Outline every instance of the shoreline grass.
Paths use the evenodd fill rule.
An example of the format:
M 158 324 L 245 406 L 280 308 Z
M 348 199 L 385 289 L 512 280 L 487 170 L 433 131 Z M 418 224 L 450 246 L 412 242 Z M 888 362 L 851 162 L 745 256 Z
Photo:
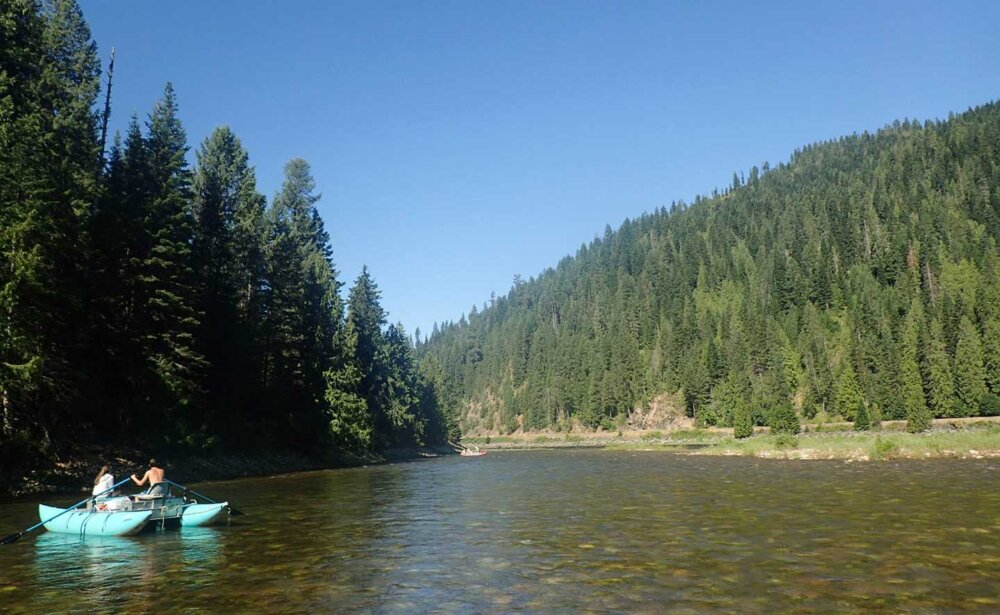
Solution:
M 857 461 L 899 459 L 1000 457 L 1000 428 L 991 426 L 947 431 L 934 431 L 917 434 L 895 431 L 888 432 L 877 430 L 865 432 L 804 433 L 797 436 L 761 434 L 744 440 L 727 439 L 693 452 L 693 454 L 718 455 L 740 455 L 784 459 L 844 459 Z
M 532 434 L 471 438 L 464 441 L 486 448 L 501 449 L 569 448 L 590 447 L 611 450 L 670 450 L 697 455 L 746 456 L 779 459 L 833 459 L 859 461 L 898 459 L 963 458 L 1000 458 L 1000 423 L 969 423 L 959 428 L 945 428 L 917 434 L 912 434 L 893 428 L 861 432 L 838 430 L 813 430 L 796 435 L 760 433 L 742 440 L 737 440 L 727 433 L 704 429 L 597 434 L 585 436 L 573 434 Z

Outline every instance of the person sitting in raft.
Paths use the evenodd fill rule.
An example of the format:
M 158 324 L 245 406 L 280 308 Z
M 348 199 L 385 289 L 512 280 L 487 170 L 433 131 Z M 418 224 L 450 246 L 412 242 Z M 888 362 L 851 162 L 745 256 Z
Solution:
M 110 467 L 104 464 L 101 468 L 94 481 L 94 485 L 92 493 L 93 496 L 98 496 L 111 497 L 112 493 L 110 491 L 114 484 L 114 480 L 113 476 L 110 472 Z
M 146 493 L 153 495 L 165 495 L 167 492 L 167 485 L 164 481 L 164 470 L 158 467 L 155 459 L 151 458 L 148 463 L 150 467 L 146 472 L 140 481 L 135 474 L 131 474 L 131 478 L 137 485 L 142 486 L 148 482 L 150 486 Z
M 108 465 L 103 465 L 99 471 L 93 482 L 92 497 L 87 504 L 88 509 L 93 508 L 95 499 L 99 496 L 106 498 L 113 496 L 109 490 L 114 486 L 114 479 L 112 474 L 110 474 L 110 469 Z

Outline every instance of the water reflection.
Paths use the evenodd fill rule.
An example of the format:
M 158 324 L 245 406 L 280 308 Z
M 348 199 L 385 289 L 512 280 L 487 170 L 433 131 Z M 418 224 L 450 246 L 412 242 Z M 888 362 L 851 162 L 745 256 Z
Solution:
M 58 603 L 53 603 L 48 611 L 47 597 L 57 599 L 71 591 L 77 606 L 102 611 L 113 605 L 153 604 L 162 601 L 157 594 L 167 586 L 165 580 L 181 572 L 188 577 L 188 584 L 211 583 L 218 571 L 219 541 L 217 530 L 212 528 L 188 528 L 181 532 L 159 532 L 130 537 L 79 536 L 45 532 L 34 540 L 34 562 L 37 586 L 45 588 L 38 606 L 46 606 L 46 612 L 56 612 Z
M 35 564 L 38 584 L 50 590 L 72 591 L 81 597 L 83 603 L 91 605 L 113 604 L 123 598 L 119 589 L 135 568 L 142 566 L 142 553 L 146 550 L 141 542 L 121 537 L 88 537 L 84 539 L 74 535 L 49 533 L 44 533 L 35 540 Z

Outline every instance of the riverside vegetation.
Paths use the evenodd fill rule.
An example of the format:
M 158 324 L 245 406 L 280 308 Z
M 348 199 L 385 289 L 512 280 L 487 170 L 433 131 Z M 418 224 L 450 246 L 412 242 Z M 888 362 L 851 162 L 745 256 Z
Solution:
M 931 429 L 918 433 L 908 433 L 904 421 L 884 423 L 869 430 L 857 431 L 851 424 L 839 423 L 806 425 L 802 433 L 773 432 L 767 428 L 758 428 L 752 436 L 736 437 L 732 429 L 713 428 L 558 434 L 517 434 L 505 436 L 466 437 L 463 443 L 494 449 L 574 448 L 602 448 L 608 450 L 664 450 L 697 455 L 735 455 L 791 459 L 828 459 L 865 460 L 943 458 L 975 458 L 1000 457 L 1000 421 L 977 419 L 973 420 L 937 420 Z
M 269 203 L 258 191 L 248 153 L 229 127 L 216 128 L 197 148 L 194 169 L 188 167 L 186 134 L 180 122 L 177 97 L 170 83 L 143 123 L 134 115 L 124 136 L 116 135 L 106 155 L 104 139 L 110 107 L 110 84 L 103 111 L 96 111 L 102 74 L 88 27 L 76 1 L 10 0 L 0 4 L 0 183 L 0 465 L 11 474 L 71 456 L 87 446 L 116 450 L 125 445 L 167 452 L 174 457 L 227 453 L 369 454 L 387 449 L 445 442 L 450 426 L 437 401 L 435 375 L 418 368 L 410 339 L 400 325 L 388 325 L 374 278 L 364 269 L 351 288 L 345 306 L 328 234 L 314 204 L 320 199 L 307 162 L 297 159 L 286 164 L 284 185 Z

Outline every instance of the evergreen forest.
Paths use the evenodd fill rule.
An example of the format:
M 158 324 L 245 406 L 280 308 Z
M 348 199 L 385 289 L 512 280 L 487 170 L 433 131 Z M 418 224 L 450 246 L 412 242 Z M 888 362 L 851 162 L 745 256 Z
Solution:
M 748 435 L 756 424 L 796 433 L 802 420 L 843 419 L 862 429 L 883 419 L 905 419 L 911 432 L 924 431 L 934 417 L 1000 415 L 1000 104 L 990 103 L 942 121 L 897 121 L 874 134 L 866 132 L 804 147 L 774 168 L 765 163 L 733 178 L 730 186 L 689 203 L 677 202 L 611 228 L 542 274 L 526 281 L 517 276 L 510 291 L 416 341 L 421 360 L 442 372 L 441 398 L 466 432 L 497 433 L 578 427 L 616 429 L 656 399 L 667 399 L 700 425 L 734 426 L 738 435 Z
M 375 279 L 364 269 L 343 300 L 328 233 L 315 207 L 320 196 L 306 160 L 288 161 L 283 186 L 269 202 L 258 190 L 249 154 L 230 128 L 217 128 L 192 151 L 180 120 L 178 98 L 169 82 L 148 116 L 132 118 L 127 130 L 105 146 L 111 91 L 102 87 L 102 70 L 88 26 L 74 0 L 11 0 L 0 3 L 0 453 L 0 457 L 61 451 L 82 444 L 131 443 L 154 451 L 367 451 L 445 442 L 450 428 L 436 397 L 441 375 L 423 373 L 417 364 L 411 339 L 400 325 L 389 325 Z
M 927 429 L 933 417 L 1000 416 L 1000 105 L 993 102 L 941 121 L 898 121 L 883 128 L 801 148 L 785 163 L 750 168 L 721 190 L 626 220 L 534 278 L 516 276 L 510 291 L 412 341 L 401 324 L 390 324 L 375 280 L 366 268 L 343 293 L 328 232 L 315 206 L 321 197 L 306 160 L 288 161 L 283 185 L 270 201 L 258 191 L 250 155 L 230 128 L 220 126 L 193 148 L 181 124 L 178 97 L 169 83 L 145 117 L 133 116 L 125 133 L 107 137 L 112 89 L 102 87 L 102 68 L 88 26 L 74 0 L 10 0 L 0 5 L 0 457 L 63 450 L 85 443 L 124 444 L 176 451 L 372 451 L 445 442 L 467 432 L 510 433 L 518 430 L 615 429 L 657 400 L 668 399 L 700 425 L 728 426 L 746 435 L 755 424 L 796 431 L 802 420 L 837 418 L 863 425 L 904 418 L 913 432 Z

